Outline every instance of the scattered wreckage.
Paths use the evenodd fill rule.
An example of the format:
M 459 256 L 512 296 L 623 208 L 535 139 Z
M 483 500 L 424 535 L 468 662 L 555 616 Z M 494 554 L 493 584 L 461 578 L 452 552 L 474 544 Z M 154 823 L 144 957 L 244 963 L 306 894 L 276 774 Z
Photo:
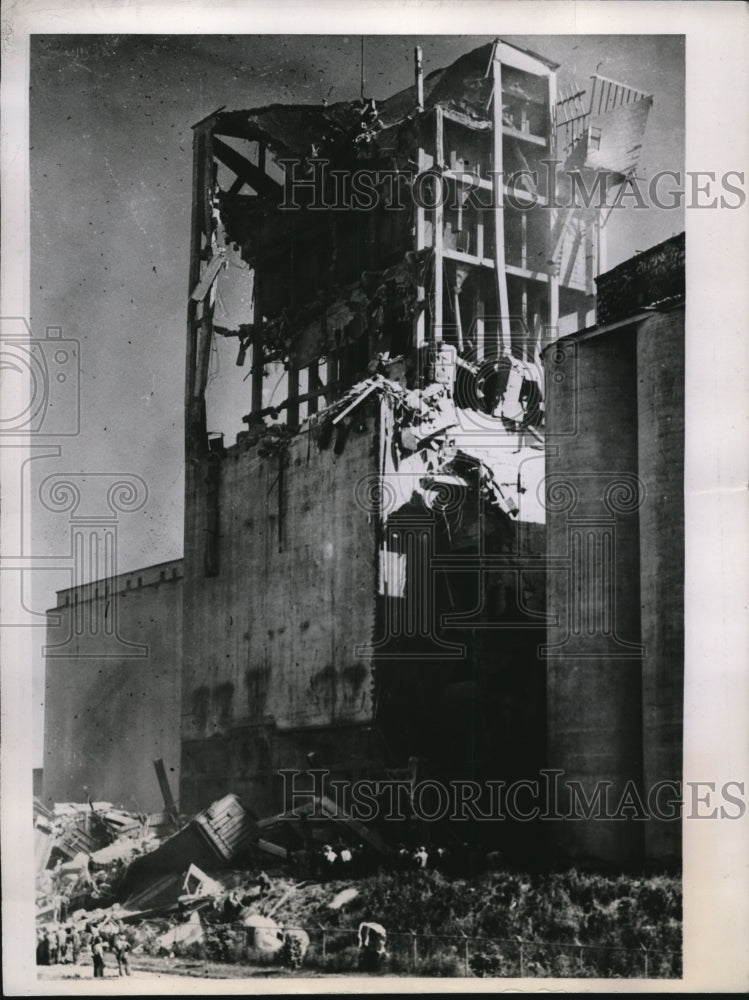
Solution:
M 317 825 L 317 835 L 341 842 L 341 834 L 371 853 L 388 854 L 388 847 L 377 834 L 346 815 L 332 801 L 317 796 L 291 814 L 256 820 L 233 794 L 225 795 L 185 822 L 173 808 L 151 815 L 129 813 L 106 802 L 60 803 L 51 808 L 34 799 L 34 823 L 37 870 L 37 964 L 78 963 L 78 955 L 89 955 L 91 944 L 101 938 L 105 948 L 115 949 L 115 939 L 125 937 L 135 956 L 142 952 L 166 957 L 197 953 L 227 925 L 238 942 L 233 954 L 246 960 L 275 961 L 293 969 L 302 965 L 311 941 L 306 929 L 281 925 L 273 915 L 306 881 L 273 880 L 260 869 L 264 860 L 297 864 L 304 852 L 293 848 L 309 842 L 309 827 Z M 328 907 L 335 912 L 357 895 L 356 888 L 335 892 Z M 350 859 L 356 851 L 345 847 L 340 853 Z M 362 949 L 368 951 L 370 938 L 366 936 Z M 294 831 L 287 847 L 282 841 Z

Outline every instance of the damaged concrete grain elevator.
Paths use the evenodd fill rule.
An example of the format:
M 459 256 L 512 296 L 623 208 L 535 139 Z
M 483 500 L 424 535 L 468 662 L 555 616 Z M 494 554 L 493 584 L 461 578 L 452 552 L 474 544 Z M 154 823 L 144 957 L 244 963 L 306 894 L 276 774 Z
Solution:
M 621 184 L 635 166 L 651 97 L 597 77 L 589 95 L 574 86 L 558 94 L 555 63 L 499 39 L 461 57 L 453 65 L 424 75 L 417 49 L 414 86 L 387 99 L 216 112 L 195 126 L 192 235 L 186 357 L 186 473 L 181 808 L 188 813 L 231 790 L 261 816 L 283 809 L 280 768 L 322 767 L 343 780 L 391 775 L 505 781 L 531 776 L 547 765 L 546 600 L 544 351 L 553 341 L 595 322 L 595 278 L 605 267 L 605 219 L 599 207 L 566 207 L 564 173 L 554 165 L 574 166 L 590 185 L 604 170 L 607 185 Z M 229 372 L 237 373 L 237 413 L 244 425 L 230 446 L 216 423 L 227 406 Z M 502 825 L 499 839 L 531 849 L 538 834 Z

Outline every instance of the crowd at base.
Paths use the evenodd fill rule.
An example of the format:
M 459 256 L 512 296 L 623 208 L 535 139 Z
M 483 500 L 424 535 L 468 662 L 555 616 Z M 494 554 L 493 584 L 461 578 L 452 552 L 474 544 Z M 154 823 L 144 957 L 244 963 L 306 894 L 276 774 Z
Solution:
M 105 933 L 92 924 L 87 924 L 85 930 L 81 933 L 74 925 L 43 928 L 37 929 L 36 965 L 47 966 L 77 964 L 87 955 L 91 955 L 94 978 L 104 978 L 105 954 L 108 951 L 116 957 L 119 976 L 130 975 L 129 955 L 130 945 L 121 926 L 109 933 Z

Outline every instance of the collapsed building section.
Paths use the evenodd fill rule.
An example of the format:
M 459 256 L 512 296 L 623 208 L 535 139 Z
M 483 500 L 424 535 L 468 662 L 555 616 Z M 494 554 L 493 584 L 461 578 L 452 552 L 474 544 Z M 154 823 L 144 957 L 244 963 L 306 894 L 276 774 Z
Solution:
M 544 473 L 544 348 L 562 330 L 574 331 L 592 319 L 596 275 L 604 258 L 603 216 L 596 206 L 567 204 L 568 175 L 556 168 L 572 163 L 587 185 L 602 176 L 604 189 L 623 184 L 635 158 L 651 99 L 637 91 L 582 113 L 578 89 L 558 98 L 554 63 L 499 39 L 424 77 L 417 49 L 414 86 L 386 100 L 217 112 L 194 127 L 194 190 L 186 362 L 186 481 L 181 808 L 189 812 L 231 789 L 261 815 L 283 808 L 280 768 L 327 767 L 336 778 L 377 777 L 416 769 L 421 776 L 506 779 L 536 773 L 545 761 L 545 667 L 537 652 L 545 633 L 544 509 L 538 493 Z M 213 355 L 233 344 L 245 394 L 244 428 L 230 447 L 210 423 L 221 407 L 211 370 Z

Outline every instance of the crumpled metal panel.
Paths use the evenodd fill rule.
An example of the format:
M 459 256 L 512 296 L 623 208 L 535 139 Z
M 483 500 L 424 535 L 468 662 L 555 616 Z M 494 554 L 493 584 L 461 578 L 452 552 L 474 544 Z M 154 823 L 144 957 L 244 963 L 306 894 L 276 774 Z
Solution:
M 633 103 L 620 105 L 604 114 L 591 116 L 588 132 L 585 166 L 597 170 L 605 170 L 624 175 L 630 173 L 637 165 L 640 155 L 649 113 L 653 102 L 653 97 L 646 97 Z

